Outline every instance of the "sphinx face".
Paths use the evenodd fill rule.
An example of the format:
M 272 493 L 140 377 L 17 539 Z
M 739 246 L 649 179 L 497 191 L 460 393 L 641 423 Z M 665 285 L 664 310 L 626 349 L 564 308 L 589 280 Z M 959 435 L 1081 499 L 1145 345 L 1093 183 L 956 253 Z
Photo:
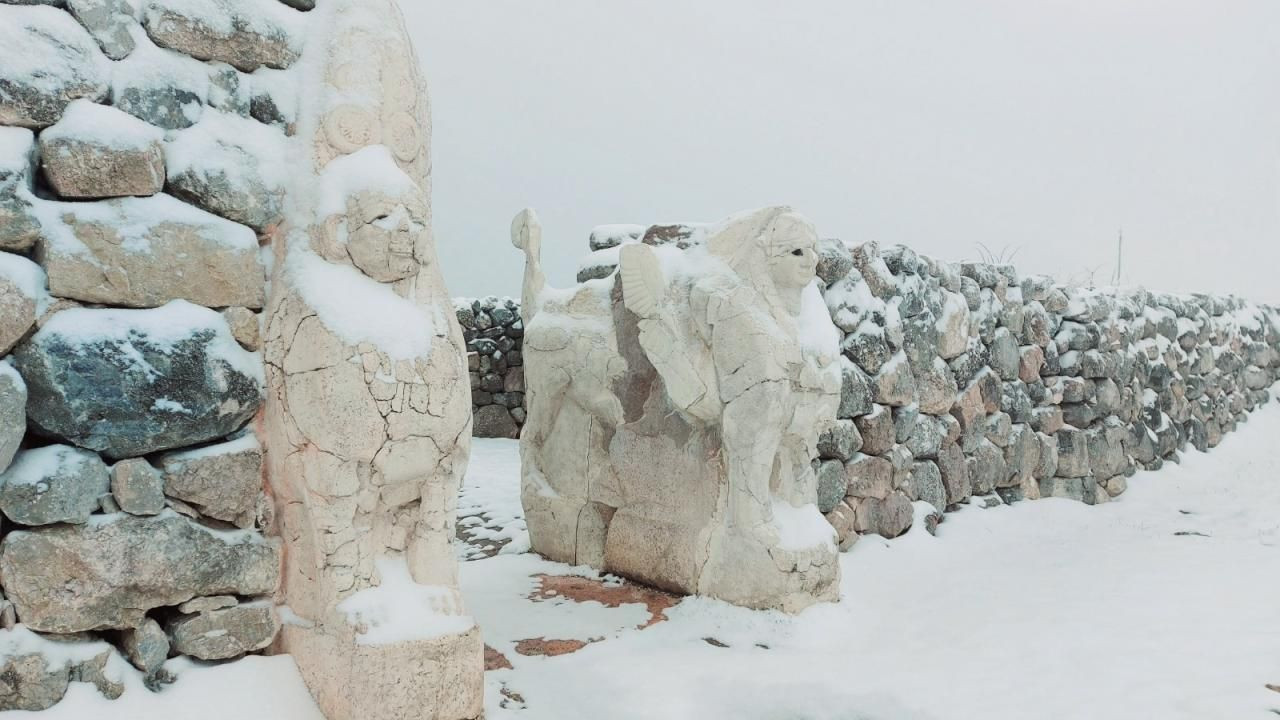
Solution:
M 349 212 L 347 250 L 354 265 L 371 278 L 380 282 L 394 282 L 416 276 L 421 269 L 418 248 L 427 242 L 428 227 L 425 210 L 418 204 L 408 199 L 376 198 L 359 201 L 355 212 Z
M 816 276 L 818 236 L 813 225 L 799 216 L 786 214 L 779 217 L 772 226 L 769 242 L 769 273 L 776 287 L 782 290 L 800 290 L 808 286 Z

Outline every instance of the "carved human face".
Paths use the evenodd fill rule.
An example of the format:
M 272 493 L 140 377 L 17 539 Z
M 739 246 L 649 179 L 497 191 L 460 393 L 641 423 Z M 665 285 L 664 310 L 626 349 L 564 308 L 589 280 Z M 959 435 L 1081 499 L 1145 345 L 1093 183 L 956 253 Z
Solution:
M 426 212 L 421 205 L 408 198 L 361 197 L 349 211 L 347 249 L 353 263 L 368 276 L 380 282 L 393 282 L 415 276 L 420 271 L 421 263 L 417 249 L 425 240 L 427 232 Z
M 789 290 L 803 289 L 814 279 L 817 265 L 817 232 L 811 223 L 791 213 L 779 217 L 773 225 L 769 242 L 769 273 L 776 287 Z

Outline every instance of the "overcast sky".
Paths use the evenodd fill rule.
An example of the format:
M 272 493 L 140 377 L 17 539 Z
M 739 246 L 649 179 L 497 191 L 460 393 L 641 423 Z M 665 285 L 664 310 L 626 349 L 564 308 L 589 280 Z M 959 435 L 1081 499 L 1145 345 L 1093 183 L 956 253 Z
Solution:
M 536 208 L 545 226 L 544 258 L 553 285 L 571 284 L 591 227 L 599 224 L 715 220 L 736 211 L 768 204 L 792 204 L 830 237 L 896 243 L 951 261 L 978 257 L 980 242 L 996 253 L 1017 251 L 1015 262 L 1024 272 L 1049 272 L 1062 279 L 1111 278 L 1119 231 L 1124 233 L 1123 282 L 1167 290 L 1232 292 L 1280 303 L 1280 3 L 1275 0 L 881 0 L 402 0 L 431 86 L 434 120 L 435 229 L 448 286 L 454 295 L 518 294 L 523 260 L 507 239 L 510 218 L 525 205 Z

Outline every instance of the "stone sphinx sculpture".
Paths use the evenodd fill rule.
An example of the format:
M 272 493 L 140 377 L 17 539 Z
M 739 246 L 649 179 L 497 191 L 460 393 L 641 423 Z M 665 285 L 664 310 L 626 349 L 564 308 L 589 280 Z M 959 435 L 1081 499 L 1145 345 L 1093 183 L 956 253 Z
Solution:
M 621 247 L 618 273 L 565 291 L 546 289 L 538 261 L 539 231 L 531 212 L 517 217 L 512 239 L 527 255 L 525 359 L 529 417 L 522 439 L 522 497 L 534 550 L 556 560 L 587 564 L 678 592 L 705 594 L 749 607 L 798 611 L 814 602 L 837 599 L 839 574 L 832 530 L 816 509 L 815 442 L 821 431 L 834 422 L 840 387 L 837 336 L 814 282 L 817 235 L 811 223 L 783 206 L 734 216 L 709 231 L 705 245 L 687 250 L 634 243 Z
M 471 422 L 464 345 L 437 262 L 431 231 L 427 96 L 397 6 L 389 0 L 335 0 L 314 11 L 334 14 L 331 37 L 312 38 L 303 59 L 324 74 L 312 80 L 299 115 L 299 151 L 314 173 L 305 173 L 289 197 L 288 222 L 279 228 L 265 342 L 268 394 L 264 431 L 269 449 L 268 478 L 276 509 L 275 530 L 284 540 L 286 559 L 282 594 L 290 612 L 277 649 L 291 653 L 321 709 L 330 720 L 412 717 L 457 720 L 482 716 L 483 647 L 478 629 L 462 605 L 452 545 L 456 497 L 469 453 Z

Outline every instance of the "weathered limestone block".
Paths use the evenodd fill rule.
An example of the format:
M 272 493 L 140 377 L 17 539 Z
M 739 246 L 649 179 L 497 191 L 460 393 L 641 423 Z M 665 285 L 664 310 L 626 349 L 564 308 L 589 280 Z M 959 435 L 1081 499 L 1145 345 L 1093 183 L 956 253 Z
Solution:
M 76 199 L 154 195 L 163 188 L 165 177 L 162 131 L 120 110 L 78 99 L 69 105 L 60 120 L 40 134 L 41 163 L 46 177 L 59 196 Z
M 142 308 L 157 307 L 174 300 L 184 300 L 208 307 L 241 306 L 255 308 L 263 306 L 264 278 L 255 235 L 249 229 L 198 210 L 164 194 L 148 198 L 115 200 L 101 203 L 48 204 L 49 228 L 36 248 L 36 260 L 46 269 L 52 295 L 88 302 Z
M 163 41 L 246 68 L 292 63 L 293 43 L 306 40 L 305 58 L 294 67 L 306 77 L 280 80 L 310 90 L 298 95 L 297 125 L 285 191 L 298 202 L 289 222 L 276 230 L 274 274 L 263 343 L 269 386 L 263 429 L 268 481 L 277 508 L 271 532 L 280 534 L 288 558 L 281 597 L 301 620 L 284 626 L 275 648 L 292 654 L 320 709 L 329 720 L 472 719 L 483 712 L 483 642 L 461 598 L 453 549 L 456 498 L 472 435 L 465 343 L 440 272 L 430 227 L 427 93 L 398 9 L 391 0 L 332 0 L 311 11 L 306 36 L 276 22 L 292 9 L 268 10 L 269 3 L 221 3 L 252 22 L 230 37 L 182 37 L 199 18 L 177 16 Z M 156 38 L 176 2 L 151 1 L 143 8 L 149 30 Z M 396 633 L 396 627 L 419 628 L 418 632 Z
M 76 98 L 101 99 L 106 93 L 112 68 L 91 36 L 66 12 L 48 7 L 0 7 L 0 47 L 5 47 L 5 60 L 0 65 L 0 124 L 36 129 L 44 128 L 57 122 L 67 104 Z
M 6 354 L 31 330 L 48 299 L 45 290 L 45 275 L 38 266 L 21 256 L 0 252 L 0 358 Z
M 37 526 L 58 523 L 85 523 L 99 506 L 99 500 L 110 491 L 110 478 L 106 466 L 96 454 L 67 446 L 54 445 L 19 452 L 7 471 L 0 475 L 0 508 L 8 519 L 24 525 Z
M 179 132 L 166 146 L 166 164 L 170 192 L 180 199 L 221 217 L 246 225 L 261 232 L 281 219 L 287 164 L 284 157 L 286 138 L 280 130 L 249 119 L 211 110 L 195 125 Z
M 172 0 L 146 0 L 142 9 L 143 22 L 148 35 L 160 46 L 175 50 L 199 59 L 226 62 L 245 72 L 252 72 L 262 66 L 279 69 L 292 65 L 300 55 L 303 38 L 300 18 L 294 12 L 274 3 L 245 0 L 198 0 L 183 2 Z
M 176 652 L 203 660 L 227 660 L 268 647 L 276 637 L 280 624 L 275 608 L 267 600 L 211 610 L 192 615 L 179 615 L 168 622 L 166 628 L 171 646 Z
M 163 474 L 164 494 L 188 503 L 205 516 L 234 523 L 241 528 L 253 528 L 258 499 L 263 487 L 263 454 L 261 446 L 254 435 L 248 434 L 241 438 L 227 442 L 196 449 L 167 453 L 158 458 Z
M 6 361 L 0 361 L 0 473 L 6 472 L 16 454 L 26 431 L 26 410 L 27 394 L 25 382 L 15 369 Z
M 222 311 L 222 316 L 227 322 L 233 336 L 242 347 L 251 352 L 258 352 L 261 348 L 261 322 L 258 314 L 245 307 L 228 307 Z
M 74 309 L 62 311 L 15 351 L 14 362 L 28 384 L 28 420 L 41 432 L 99 452 L 114 460 L 215 440 L 237 429 L 256 413 L 262 398 L 262 362 L 238 346 L 218 313 L 178 300 L 162 308 L 145 310 Z
M 279 550 L 252 533 L 212 531 L 168 511 L 154 517 L 137 517 L 125 514 L 108 515 L 84 525 L 64 525 L 9 533 L 0 545 L 0 572 L 5 580 L 5 591 L 25 625 L 40 632 L 69 633 L 112 628 L 137 628 L 144 622 L 147 609 L 178 604 L 193 597 L 213 594 L 264 595 L 275 591 L 279 578 Z
M 120 60 L 128 56 L 137 46 L 129 29 L 138 25 L 134 19 L 134 10 L 128 0 L 66 0 L 67 7 L 70 12 L 93 37 L 107 56 L 113 60 Z

